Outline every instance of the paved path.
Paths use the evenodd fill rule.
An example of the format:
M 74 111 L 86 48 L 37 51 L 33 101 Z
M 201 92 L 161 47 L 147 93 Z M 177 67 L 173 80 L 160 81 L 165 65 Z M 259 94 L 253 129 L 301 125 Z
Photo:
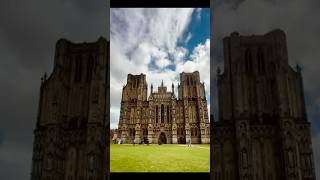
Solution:
M 206 149 L 211 149 L 207 147 L 198 146 L 200 145 L 191 144 L 191 147 L 201 148 Z M 120 144 L 122 145 L 137 146 L 141 146 L 138 144 L 134 144 L 136 145 L 130 144 Z M 188 147 L 188 145 L 186 144 L 177 144 L 177 146 L 181 146 Z M 143 144 L 141 145 L 145 145 L 147 144 Z
M 191 144 L 191 147 L 194 147 L 206 149 L 211 149 L 209 148 L 200 146 Z M 182 146 L 189 147 L 185 144 L 180 144 L 178 145 L 176 146 Z

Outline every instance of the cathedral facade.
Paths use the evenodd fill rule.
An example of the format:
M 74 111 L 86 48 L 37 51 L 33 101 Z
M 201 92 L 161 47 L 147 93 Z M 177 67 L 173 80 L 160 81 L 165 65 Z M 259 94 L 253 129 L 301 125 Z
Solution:
M 212 159 L 212 176 L 214 180 L 229 180 L 233 179 L 248 180 L 258 179 L 275 180 L 298 180 L 315 179 L 313 156 L 310 134 L 310 124 L 307 119 L 301 70 L 298 65 L 295 71 L 288 65 L 288 56 L 285 33 L 281 30 L 274 30 L 264 35 L 242 36 L 235 32 L 223 39 L 224 57 L 224 70 L 222 74 L 219 68 L 217 72 L 219 107 L 219 120 L 212 123 Z
M 175 96 L 173 83 L 170 91 L 169 92 L 162 82 L 157 91 L 153 91 L 153 85 L 151 84 L 151 89 L 149 97 L 148 95 L 148 87 L 145 74 L 136 75 L 129 74 L 127 77 L 127 84 L 123 87 L 122 94 L 118 132 L 121 140 L 125 143 L 139 143 L 144 140 L 147 139 L 149 143 L 162 143 L 183 144 L 190 141 L 193 143 L 210 143 L 210 129 L 204 83 L 200 83 L 200 76 L 198 71 L 191 73 L 180 73 L 180 83 L 178 86 L 178 98 Z
M 107 161 L 109 154 L 107 146 L 109 142 L 108 134 L 109 132 L 109 98 L 108 94 L 109 88 L 109 75 L 108 71 L 109 63 L 109 43 L 103 38 L 99 38 L 98 42 L 88 43 L 73 43 L 65 39 L 61 39 L 57 42 L 54 61 L 54 69 L 50 76 L 45 75 L 42 79 L 40 91 L 39 105 L 36 126 L 34 132 L 34 141 L 31 178 L 33 180 L 87 180 L 106 179 L 107 175 Z

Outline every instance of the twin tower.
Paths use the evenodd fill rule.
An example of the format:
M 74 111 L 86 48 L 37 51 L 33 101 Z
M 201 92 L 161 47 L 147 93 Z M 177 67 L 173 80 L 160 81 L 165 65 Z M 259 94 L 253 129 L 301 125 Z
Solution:
M 171 92 L 167 91 L 167 87 L 162 82 L 156 93 L 153 89 L 153 85 L 151 85 L 151 91 L 149 97 L 147 96 L 148 88 L 146 80 L 146 75 L 133 75 L 129 74 L 127 80 L 127 84 L 123 87 L 118 131 L 121 139 L 124 143 L 139 143 L 147 139 L 151 143 L 179 143 L 184 144 L 190 141 L 193 143 L 210 143 L 210 126 L 208 118 L 207 102 L 206 100 L 204 83 L 200 83 L 200 76 L 198 71 L 191 73 L 180 73 L 180 83 L 178 86 L 178 98 L 176 98 L 174 91 L 174 87 L 173 83 Z

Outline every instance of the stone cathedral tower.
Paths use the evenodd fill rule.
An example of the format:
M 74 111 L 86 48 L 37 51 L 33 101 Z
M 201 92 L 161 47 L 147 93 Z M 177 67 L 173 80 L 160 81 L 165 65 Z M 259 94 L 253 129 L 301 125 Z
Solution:
M 237 32 L 223 39 L 224 55 L 224 72 L 222 73 L 218 70 L 219 121 L 213 123 L 213 179 L 224 180 L 234 179 L 251 180 L 263 179 L 272 180 L 292 180 L 315 179 L 314 165 L 310 134 L 310 124 L 307 119 L 305 107 L 302 77 L 299 66 L 294 70 L 289 66 L 285 32 L 279 30 L 275 30 L 264 35 L 240 36 Z
M 107 145 L 109 138 L 107 139 L 109 110 L 108 111 L 109 98 L 107 94 L 109 83 L 109 74 L 107 69 L 109 61 L 109 43 L 103 38 L 99 38 L 98 42 L 76 44 L 64 39 L 60 39 L 56 45 L 54 67 L 53 71 L 49 77 L 45 75 L 42 79 L 40 90 L 39 106 L 36 127 L 34 131 L 34 143 L 31 178 L 33 180 L 90 180 L 105 179 L 106 175 L 107 155 Z
M 149 96 L 147 99 L 147 88 L 146 75 L 142 74 L 138 75 L 133 75 L 129 74 L 127 78 L 127 84 L 123 87 L 118 131 L 121 139 L 124 143 L 140 142 L 148 139 L 149 143 L 185 143 L 190 140 L 194 143 L 210 143 L 210 130 L 204 84 L 200 82 L 200 76 L 198 71 L 194 71 L 196 72 L 190 73 L 181 72 L 180 77 L 180 85 L 178 85 L 178 100 L 176 97 L 174 91 L 174 84 L 172 84 L 171 91 L 167 91 L 167 87 L 162 82 L 157 92 L 153 91 L 153 85 L 151 84 L 151 91 Z

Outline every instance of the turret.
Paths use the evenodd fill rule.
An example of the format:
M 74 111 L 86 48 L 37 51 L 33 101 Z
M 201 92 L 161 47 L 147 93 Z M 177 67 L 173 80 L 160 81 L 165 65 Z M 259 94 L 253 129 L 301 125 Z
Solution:
M 151 84 L 151 95 L 153 92 L 153 84 Z
M 172 82 L 172 92 L 174 95 L 174 84 Z

